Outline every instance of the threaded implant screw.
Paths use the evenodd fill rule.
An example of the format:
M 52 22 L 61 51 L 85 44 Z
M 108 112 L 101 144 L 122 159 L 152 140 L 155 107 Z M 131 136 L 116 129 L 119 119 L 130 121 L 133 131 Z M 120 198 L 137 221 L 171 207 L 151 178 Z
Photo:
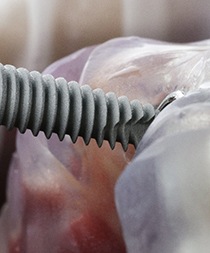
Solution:
M 116 142 L 121 142 L 125 151 L 129 143 L 137 146 L 139 142 L 155 115 L 155 110 L 153 106 L 149 104 L 143 105 L 137 99 L 129 102 L 128 98 L 124 96 L 117 98 L 115 94 L 111 92 L 106 94 L 100 89 L 96 89 L 92 90 L 89 85 L 80 86 L 76 81 L 68 82 L 62 78 L 55 79 L 50 75 L 43 75 L 35 71 L 30 72 L 23 68 L 16 69 L 14 66 L 0 64 L 0 125 L 5 125 L 9 130 L 16 126 L 22 134 L 29 128 L 35 136 L 42 130 L 49 139 L 52 133 L 56 133 L 61 141 L 67 133 L 74 143 L 80 135 L 87 145 L 92 137 L 95 139 L 100 148 L 104 140 L 108 141 L 113 150 Z

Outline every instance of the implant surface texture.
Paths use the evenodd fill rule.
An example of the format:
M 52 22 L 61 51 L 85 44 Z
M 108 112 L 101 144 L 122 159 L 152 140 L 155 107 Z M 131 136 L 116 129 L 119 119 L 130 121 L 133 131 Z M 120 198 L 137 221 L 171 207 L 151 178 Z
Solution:
M 29 128 L 36 137 L 39 131 L 43 131 L 48 139 L 53 132 L 58 134 L 60 140 L 62 140 L 66 134 L 70 135 L 73 142 L 76 142 L 78 136 L 82 136 L 87 145 L 91 138 L 95 138 L 100 148 L 104 139 L 109 141 L 111 148 L 114 148 L 116 141 L 121 142 L 124 149 L 126 150 L 129 143 L 133 144 L 137 146 L 141 138 L 155 115 L 155 110 L 153 106 L 148 104 L 143 106 L 138 100 L 128 101 L 128 98 L 124 96 L 117 98 L 113 91 L 105 94 L 100 88 L 93 90 L 87 85 L 80 86 L 77 82 L 68 82 L 62 78 L 55 79 L 50 75 L 42 75 L 37 72 L 29 72 L 25 69 L 21 68 L 17 69 L 9 65 L 4 66 L 0 64 L 0 124 L 5 125 L 9 130 L 16 126 L 22 134 Z

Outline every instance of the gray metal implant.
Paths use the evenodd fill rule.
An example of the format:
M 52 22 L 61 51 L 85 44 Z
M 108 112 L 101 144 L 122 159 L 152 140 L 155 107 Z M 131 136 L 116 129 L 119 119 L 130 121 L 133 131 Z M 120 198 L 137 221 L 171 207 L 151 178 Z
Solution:
M 43 75 L 35 71 L 30 72 L 23 68 L 16 69 L 14 66 L 0 64 L 0 125 L 5 125 L 9 130 L 16 126 L 22 134 L 29 128 L 35 136 L 42 130 L 48 139 L 54 131 L 61 141 L 67 133 L 75 143 L 79 135 L 83 138 L 85 143 L 88 144 L 91 138 L 95 139 L 100 148 L 104 140 L 108 141 L 113 150 L 116 142 L 120 142 L 126 151 L 129 143 L 136 147 L 155 115 L 155 110 L 153 106 L 149 104 L 143 105 L 137 99 L 129 102 L 128 98 L 124 96 L 117 98 L 115 94 L 111 92 L 106 94 L 100 89 L 92 90 L 88 85 L 80 86 L 76 81 L 68 82 L 62 78 L 55 79 L 50 75 Z

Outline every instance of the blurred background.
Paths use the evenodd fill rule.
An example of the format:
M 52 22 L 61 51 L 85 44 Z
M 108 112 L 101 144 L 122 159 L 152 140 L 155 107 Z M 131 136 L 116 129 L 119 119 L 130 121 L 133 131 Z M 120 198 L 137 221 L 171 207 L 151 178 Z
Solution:
M 178 0 L 174 1 L 166 0 L 158 0 L 154 1 L 142 0 L 46 0 L 0 0 L 0 62 L 12 64 L 42 71 L 48 65 L 54 61 L 80 48 L 90 45 L 100 43 L 114 37 L 134 35 L 173 42 L 187 42 L 206 39 L 210 37 L 210 0 Z
M 157 0 L 153 1 L 143 0 L 41 0 L 0 0 L 0 62 L 4 64 L 12 64 L 18 67 L 25 67 L 31 70 L 36 70 L 43 71 L 50 63 L 79 49 L 91 45 L 101 43 L 107 40 L 115 37 L 136 35 L 137 36 L 173 42 L 191 42 L 210 38 L 210 0 L 178 0 L 174 1 L 168 0 Z M 9 161 L 11 153 L 14 149 L 14 132 L 9 133 L 2 127 L 0 127 L 0 207 L 5 199 L 5 180 Z

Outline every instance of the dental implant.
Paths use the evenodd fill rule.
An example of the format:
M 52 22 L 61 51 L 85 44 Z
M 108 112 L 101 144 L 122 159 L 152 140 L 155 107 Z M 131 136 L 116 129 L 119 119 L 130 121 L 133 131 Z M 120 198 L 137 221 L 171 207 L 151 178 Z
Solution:
M 80 86 L 76 81 L 68 82 L 63 78 L 55 78 L 50 75 L 43 75 L 35 71 L 30 72 L 22 67 L 17 69 L 13 66 L 0 64 L 0 125 L 4 125 L 9 129 L 17 127 L 21 133 L 25 133 L 26 129 L 30 129 L 35 137 L 42 130 L 49 139 L 52 133 L 56 133 L 61 141 L 66 134 L 70 136 L 74 143 L 80 135 L 87 145 L 92 137 L 95 139 L 100 148 L 104 140 L 108 141 L 113 150 L 116 142 L 120 142 L 125 151 L 130 143 L 136 147 L 150 124 L 156 115 L 156 109 L 150 104 L 142 105 L 139 100 L 135 100 L 129 101 L 126 96 L 117 97 L 114 93 L 110 92 L 105 94 L 102 89 L 92 89 L 87 85 Z

